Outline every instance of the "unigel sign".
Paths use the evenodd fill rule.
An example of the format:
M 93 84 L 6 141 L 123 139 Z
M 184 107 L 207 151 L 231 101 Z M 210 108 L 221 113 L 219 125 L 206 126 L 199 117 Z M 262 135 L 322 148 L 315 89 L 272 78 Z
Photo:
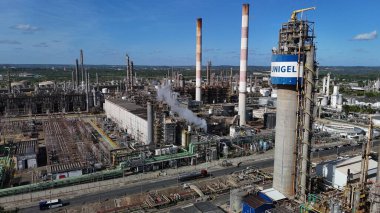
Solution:
M 297 84 L 297 80 L 299 80 L 298 84 L 302 84 L 303 71 L 303 67 L 302 64 L 298 65 L 298 55 L 273 55 L 272 57 L 271 70 L 271 83 L 275 85 L 295 85 Z

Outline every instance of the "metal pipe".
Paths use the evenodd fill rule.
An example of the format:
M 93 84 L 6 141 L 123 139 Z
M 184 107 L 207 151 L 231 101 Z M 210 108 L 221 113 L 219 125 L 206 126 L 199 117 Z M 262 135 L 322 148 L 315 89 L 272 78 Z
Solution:
M 241 44 L 240 65 L 240 73 L 239 94 L 239 108 L 240 126 L 245 125 L 246 123 L 246 97 L 247 75 L 246 77 L 247 67 L 248 40 L 249 12 L 249 4 L 243 4 L 242 11 L 242 19 L 241 40 Z
M 306 54 L 306 60 L 304 72 L 305 83 L 304 84 L 305 96 L 304 101 L 305 99 L 305 104 L 303 120 L 304 126 L 303 136 L 302 149 L 302 159 L 301 166 L 302 164 L 301 179 L 301 194 L 304 198 L 306 197 L 307 181 L 307 176 L 309 175 L 310 159 L 309 144 L 310 146 L 311 132 L 312 126 L 311 119 L 313 114 L 311 110 L 313 98 L 315 65 L 314 56 L 315 58 L 315 50 L 314 46 L 311 46 L 309 51 Z
M 201 101 L 201 74 L 202 56 L 202 18 L 198 18 L 197 20 L 196 31 L 196 96 L 195 100 L 197 101 Z
M 148 130 L 147 141 L 147 145 L 149 145 L 153 144 L 153 107 L 151 103 L 149 101 L 147 104 L 147 120 L 148 128 L 147 126 Z

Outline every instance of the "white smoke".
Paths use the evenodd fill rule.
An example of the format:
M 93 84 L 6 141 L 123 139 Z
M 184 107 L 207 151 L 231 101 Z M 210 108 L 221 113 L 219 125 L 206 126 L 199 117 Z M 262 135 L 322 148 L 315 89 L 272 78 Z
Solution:
M 186 108 L 180 107 L 178 101 L 174 98 L 172 96 L 172 92 L 169 85 L 165 86 L 157 89 L 157 99 L 160 101 L 165 101 L 171 108 L 171 110 L 179 115 L 179 117 L 183 118 L 190 124 L 192 124 L 199 128 L 204 129 L 202 130 L 207 131 L 207 124 L 205 120 L 196 116 L 192 111 Z

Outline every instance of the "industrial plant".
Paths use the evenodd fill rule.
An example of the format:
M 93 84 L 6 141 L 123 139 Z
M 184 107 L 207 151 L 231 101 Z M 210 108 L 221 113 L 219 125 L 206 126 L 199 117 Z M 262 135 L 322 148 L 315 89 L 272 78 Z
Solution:
M 39 77 L 25 71 L 17 74 L 16 69 L 4 66 L 1 73 L 0 104 L 0 206 L 8 210 L 31 212 L 58 207 L 57 212 L 271 212 L 318 212 L 323 213 L 356 212 L 380 212 L 380 172 L 379 156 L 380 118 L 380 94 L 380 79 L 369 80 L 364 83 L 342 81 L 332 70 L 320 68 L 318 62 L 315 23 L 299 15 L 312 12 L 315 7 L 289 11 L 290 16 L 278 21 L 278 41 L 273 42 L 271 66 L 264 70 L 255 70 L 248 66 L 248 35 L 258 33 L 250 29 L 250 4 L 242 4 L 241 20 L 240 67 L 213 66 L 211 61 L 204 62 L 202 55 L 202 37 L 203 19 L 194 17 L 195 53 L 195 64 L 188 70 L 176 67 L 165 67 L 159 77 L 141 77 L 141 67 L 135 65 L 133 54 L 126 52 L 123 66 L 119 66 L 123 74 L 111 80 L 102 77 L 98 71 L 85 63 L 85 51 L 80 48 L 77 60 L 73 57 L 73 64 L 64 68 L 71 78 L 61 80 L 53 79 L 38 81 Z

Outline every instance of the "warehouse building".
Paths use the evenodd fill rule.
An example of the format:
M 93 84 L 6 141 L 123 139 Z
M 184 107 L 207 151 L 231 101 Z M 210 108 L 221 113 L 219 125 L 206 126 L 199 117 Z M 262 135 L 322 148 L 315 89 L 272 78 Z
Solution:
M 120 99 L 106 99 L 104 105 L 104 109 L 106 116 L 118 124 L 119 127 L 125 129 L 129 135 L 131 135 L 135 140 L 147 143 L 148 139 L 148 130 L 147 113 L 147 109 L 133 103 Z
M 354 156 L 356 157 L 346 158 L 323 162 L 316 166 L 316 170 L 317 176 L 325 178 L 325 182 L 326 184 L 339 189 L 347 185 L 347 180 L 354 181 L 359 180 L 361 171 L 361 166 L 362 156 Z M 376 177 L 377 169 L 377 162 L 370 158 L 368 166 L 368 179 L 375 181 Z

